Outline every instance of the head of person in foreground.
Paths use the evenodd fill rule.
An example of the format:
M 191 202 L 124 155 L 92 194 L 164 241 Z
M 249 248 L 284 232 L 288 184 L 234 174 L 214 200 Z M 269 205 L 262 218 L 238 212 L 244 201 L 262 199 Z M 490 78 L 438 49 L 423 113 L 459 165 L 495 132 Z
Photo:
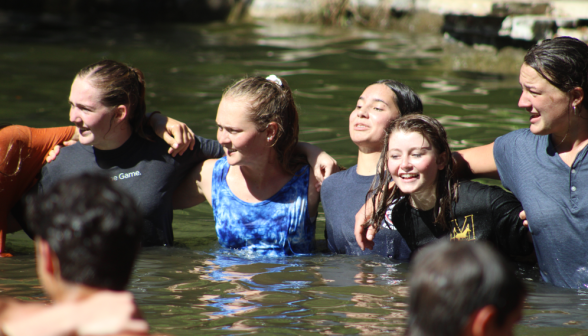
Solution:
M 103 289 L 121 291 L 127 286 L 140 245 L 142 217 L 133 199 L 126 193 L 116 188 L 106 176 L 85 174 L 62 181 L 46 193 L 28 200 L 27 214 L 35 236 L 35 241 L 38 276 L 48 296 L 57 301 L 66 297 L 69 289 L 76 288 L 89 292 Z
M 514 326 L 522 317 L 523 302 L 526 294 L 524 284 L 517 278 L 513 269 L 491 246 L 483 242 L 440 240 L 420 250 L 413 261 L 410 282 L 409 314 L 406 335 L 414 336 L 499 335 L 512 335 Z

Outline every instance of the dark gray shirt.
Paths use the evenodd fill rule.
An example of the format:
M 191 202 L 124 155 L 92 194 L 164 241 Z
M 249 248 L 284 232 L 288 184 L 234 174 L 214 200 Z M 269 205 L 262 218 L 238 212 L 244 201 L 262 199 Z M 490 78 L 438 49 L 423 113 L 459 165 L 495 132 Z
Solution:
M 143 238 L 142 242 L 143 246 L 163 245 L 171 246 L 173 242 L 172 219 L 173 221 L 172 195 L 179 183 L 195 165 L 209 158 L 215 158 L 223 155 L 223 149 L 217 141 L 196 137 L 196 144 L 194 150 L 188 150 L 181 156 L 171 157 L 167 152 L 169 145 L 155 135 L 151 135 L 153 141 L 142 138 L 135 134 L 119 148 L 112 150 L 100 150 L 90 146 L 78 144 L 62 149 L 56 160 L 44 166 L 41 172 L 41 178 L 37 185 L 37 191 L 41 193 L 47 190 L 56 183 L 65 178 L 87 172 L 104 174 L 111 178 L 117 186 L 130 193 L 135 199 L 144 216 Z
M 369 254 L 376 254 L 395 259 L 408 259 L 411 253 L 410 249 L 402 237 L 394 227 L 382 226 L 380 230 L 374 239 L 374 249 L 362 251 L 359 247 L 354 236 L 355 216 L 364 203 L 371 184 L 375 176 L 363 176 L 356 173 L 357 165 L 346 170 L 333 174 L 324 181 L 321 188 L 321 200 L 325 215 L 326 223 L 325 234 L 330 251 L 342 254 L 360 255 Z
M 529 129 L 522 129 L 507 134 L 496 139 L 494 147 L 494 157 L 502 183 L 508 189 L 520 200 L 528 220 L 541 273 L 544 280 L 560 287 L 581 288 L 588 288 L 588 145 L 580 151 L 571 167 L 560 158 L 549 136 L 534 135 Z

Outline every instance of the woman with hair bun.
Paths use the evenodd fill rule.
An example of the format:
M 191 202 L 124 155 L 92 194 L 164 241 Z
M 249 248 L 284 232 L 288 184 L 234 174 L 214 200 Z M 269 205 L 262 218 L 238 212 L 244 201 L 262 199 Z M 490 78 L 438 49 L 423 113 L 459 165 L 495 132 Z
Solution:
M 11 233 L 21 229 L 20 225 L 10 215 L 11 210 L 28 190 L 35 185 L 39 173 L 46 162 L 50 162 L 59 151 L 61 145 L 77 141 L 79 137 L 78 129 L 74 127 L 35 128 L 19 125 L 0 126 L 0 257 L 12 256 L 6 250 L 5 240 L 7 233 Z M 164 139 L 170 147 L 168 153 L 174 156 L 178 154 L 182 155 L 189 147 L 194 145 L 194 135 L 186 125 L 154 112 L 149 119 L 149 125 L 146 126 L 151 133 L 155 132 L 158 136 Z M 87 143 L 86 135 L 91 134 L 85 130 L 83 141 Z M 57 150 L 53 150 L 56 145 Z
M 290 88 L 285 80 L 272 75 L 268 77 L 251 77 L 240 80 L 226 89 L 219 105 L 216 120 L 218 127 L 217 138 L 227 155 L 217 160 L 208 160 L 194 169 L 174 197 L 183 207 L 190 206 L 192 201 L 204 196 L 213 207 L 219 242 L 225 247 L 249 251 L 264 255 L 275 256 L 310 253 L 313 249 L 316 217 L 318 211 L 319 193 L 314 187 L 317 181 L 304 156 L 297 154 L 295 150 L 298 142 L 298 113 Z
M 130 192 L 135 198 L 144 216 L 143 237 L 142 242 L 143 246 L 156 245 L 173 245 L 172 220 L 172 195 L 179 182 L 193 166 L 211 157 L 221 157 L 222 149 L 216 142 L 196 136 L 196 145 L 181 156 L 173 156 L 168 153 L 169 146 L 147 126 L 145 99 L 145 81 L 141 71 L 122 63 L 110 60 L 104 60 L 85 67 L 78 72 L 72 84 L 69 100 L 70 104 L 70 121 L 75 125 L 79 135 L 78 143 L 61 149 L 56 159 L 42 168 L 37 191 L 43 192 L 62 179 L 87 172 L 98 172 L 107 175 L 119 186 Z

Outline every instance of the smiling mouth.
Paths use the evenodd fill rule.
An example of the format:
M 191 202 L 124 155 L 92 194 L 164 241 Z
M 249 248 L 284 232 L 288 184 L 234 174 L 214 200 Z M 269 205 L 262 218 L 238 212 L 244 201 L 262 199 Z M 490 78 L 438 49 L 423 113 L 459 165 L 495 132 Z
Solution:
M 237 150 L 235 149 L 228 149 L 227 147 L 226 152 L 227 150 L 227 155 L 229 155 L 235 152 L 237 152 Z
M 399 174 L 399 177 L 402 179 L 407 179 L 418 178 L 418 174 L 412 173 L 402 173 L 404 174 Z
M 80 134 L 81 134 L 87 131 L 90 131 L 90 129 L 86 127 L 78 127 L 78 130 Z
M 355 123 L 354 128 L 359 129 L 367 129 L 370 127 L 364 124 L 356 124 Z

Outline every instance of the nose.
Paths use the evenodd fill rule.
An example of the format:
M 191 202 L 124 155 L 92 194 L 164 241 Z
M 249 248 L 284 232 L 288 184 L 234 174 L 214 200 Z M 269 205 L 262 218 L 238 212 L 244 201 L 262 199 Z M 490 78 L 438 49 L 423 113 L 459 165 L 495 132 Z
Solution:
M 82 120 L 81 119 L 79 115 L 78 110 L 75 106 L 71 106 L 69 116 L 70 122 L 74 123 L 78 123 Z
M 222 145 L 226 145 L 226 144 L 230 143 L 229 138 L 227 134 L 227 131 L 219 127 L 217 131 L 217 138 L 218 142 Z
M 408 155 L 404 155 L 401 160 L 400 167 L 403 171 L 410 171 L 413 167 L 413 166 Z
M 366 111 L 368 109 L 364 108 L 356 108 L 355 113 L 356 111 L 357 116 L 361 118 L 367 118 L 368 114 Z
M 518 102 L 518 107 L 528 109 L 532 107 L 532 103 L 531 105 L 529 98 L 528 100 L 527 93 L 524 91 L 522 91 Z

